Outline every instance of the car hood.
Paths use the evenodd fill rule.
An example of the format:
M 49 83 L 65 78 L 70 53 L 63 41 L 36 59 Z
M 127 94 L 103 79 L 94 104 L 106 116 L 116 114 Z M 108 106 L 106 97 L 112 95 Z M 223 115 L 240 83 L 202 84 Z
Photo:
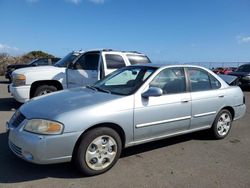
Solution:
M 35 67 L 30 67 L 18 69 L 13 72 L 13 74 L 23 74 L 31 72 L 38 72 L 45 71 L 43 72 L 48 71 L 52 71 L 56 70 L 61 69 L 60 67 L 50 66 L 39 66 Z
M 122 96 L 115 95 L 102 92 L 95 91 L 87 88 L 82 87 L 78 88 L 52 93 L 48 95 L 34 98 L 20 107 L 20 111 L 24 114 L 27 119 L 40 118 L 56 120 L 58 116 L 68 112 L 86 109 L 98 105 L 103 104 L 108 102 L 122 97 Z

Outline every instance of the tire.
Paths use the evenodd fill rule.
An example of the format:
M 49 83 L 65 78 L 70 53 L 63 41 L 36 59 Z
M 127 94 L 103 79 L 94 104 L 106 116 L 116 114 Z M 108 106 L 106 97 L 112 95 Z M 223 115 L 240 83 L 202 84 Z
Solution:
M 107 171 L 115 165 L 120 156 L 122 147 L 121 139 L 118 133 L 112 129 L 107 127 L 99 127 L 101 128 L 96 128 L 89 131 L 84 134 L 81 139 L 79 144 L 74 153 L 73 158 L 73 162 L 78 169 L 81 173 L 87 176 L 91 176 L 101 174 Z
M 223 139 L 229 134 L 232 124 L 232 115 L 229 110 L 223 109 L 217 115 L 211 129 L 212 135 L 215 139 Z
M 37 87 L 34 93 L 34 96 L 32 97 L 35 97 L 43 95 L 57 91 L 57 88 L 55 86 L 43 85 L 38 87 Z

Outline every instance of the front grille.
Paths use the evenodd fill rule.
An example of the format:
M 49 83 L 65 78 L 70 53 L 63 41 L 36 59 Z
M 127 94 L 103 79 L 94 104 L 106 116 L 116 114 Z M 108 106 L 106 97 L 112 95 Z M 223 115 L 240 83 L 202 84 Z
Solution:
M 21 112 L 17 111 L 13 116 L 12 118 L 13 118 L 11 122 L 11 125 L 15 128 L 19 126 L 25 119 L 25 117 Z
M 13 143 L 10 141 L 9 142 L 9 146 L 12 151 L 17 155 L 21 157 L 22 157 L 22 149 L 21 148 L 17 146 Z

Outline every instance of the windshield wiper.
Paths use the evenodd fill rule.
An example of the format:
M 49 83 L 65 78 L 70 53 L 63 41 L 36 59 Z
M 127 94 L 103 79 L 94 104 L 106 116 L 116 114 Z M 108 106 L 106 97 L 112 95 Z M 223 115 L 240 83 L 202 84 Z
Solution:
M 110 91 L 96 86 L 91 86 L 94 88 L 98 90 L 99 91 L 111 94 L 111 92 Z
M 90 85 L 87 85 L 86 88 L 93 89 L 91 90 L 97 91 L 97 90 L 94 86 Z

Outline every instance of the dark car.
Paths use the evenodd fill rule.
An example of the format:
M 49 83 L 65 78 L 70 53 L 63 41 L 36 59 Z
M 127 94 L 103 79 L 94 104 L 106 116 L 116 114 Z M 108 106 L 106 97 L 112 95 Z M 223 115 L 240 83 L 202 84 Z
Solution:
M 250 62 L 249 64 L 245 64 L 240 66 L 236 71 L 229 73 L 229 75 L 237 76 L 239 79 L 239 86 L 243 89 L 250 89 Z
M 33 60 L 27 64 L 18 64 L 8 65 L 7 68 L 5 75 L 5 78 L 9 79 L 11 82 L 11 75 L 14 70 L 21 68 L 36 66 L 43 66 L 52 65 L 56 63 L 56 62 L 60 60 L 60 58 L 38 58 Z

